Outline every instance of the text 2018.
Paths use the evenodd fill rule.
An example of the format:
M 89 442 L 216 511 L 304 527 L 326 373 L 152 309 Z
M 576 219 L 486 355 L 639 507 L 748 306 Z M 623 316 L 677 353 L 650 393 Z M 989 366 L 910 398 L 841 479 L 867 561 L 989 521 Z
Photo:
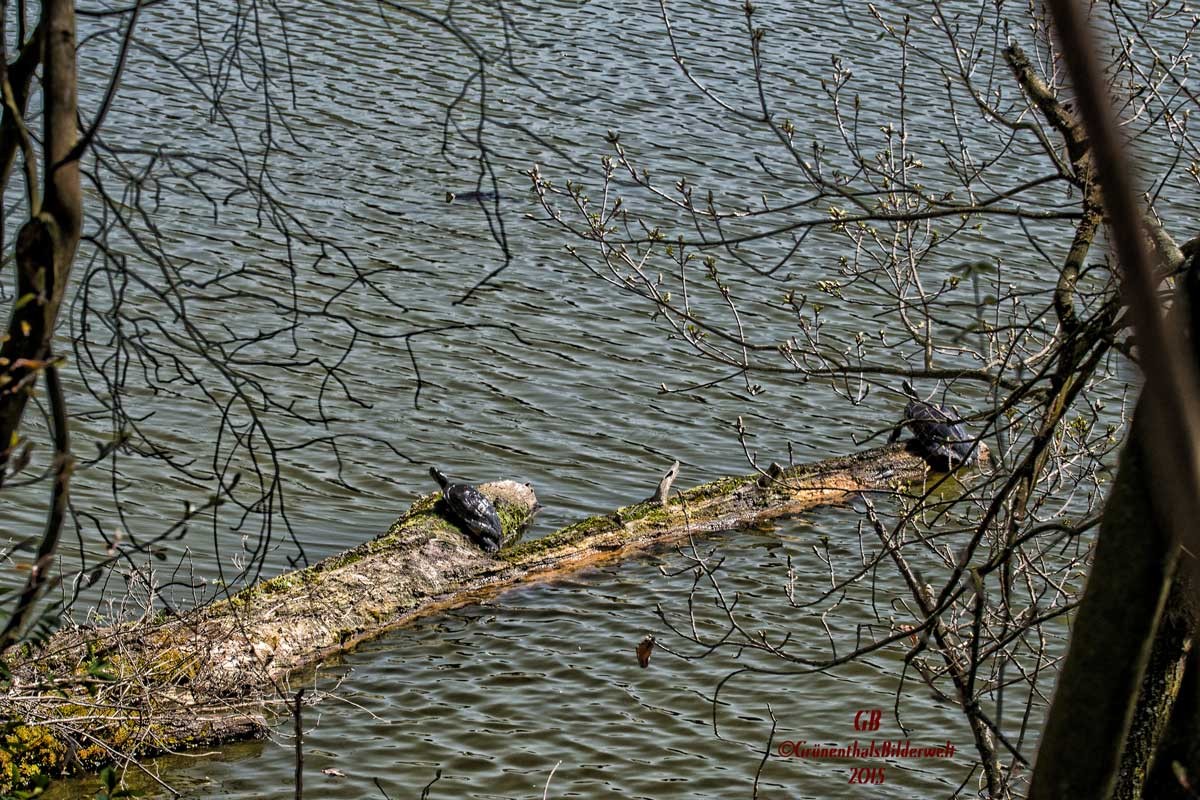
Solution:
M 885 771 L 884 767 L 853 767 L 851 771 L 849 782 L 851 784 L 883 784 L 885 781 Z

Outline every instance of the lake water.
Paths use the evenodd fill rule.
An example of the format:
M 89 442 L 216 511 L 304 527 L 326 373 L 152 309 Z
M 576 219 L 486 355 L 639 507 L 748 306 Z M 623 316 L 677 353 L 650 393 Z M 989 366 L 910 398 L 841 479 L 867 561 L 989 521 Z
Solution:
M 143 541 L 173 524 L 184 501 L 200 506 L 216 487 L 214 468 L 242 472 L 236 503 L 199 519 L 152 564 L 163 597 L 184 604 L 304 558 L 314 561 L 380 534 L 415 497 L 432 490 L 429 463 L 471 483 L 507 477 L 532 482 L 545 508 L 530 536 L 644 497 L 675 458 L 682 486 L 751 469 L 733 427 L 743 417 L 761 463 L 814 460 L 848 452 L 899 417 L 901 399 L 881 391 L 859 407 L 788 374 L 754 378 L 766 391 L 752 398 L 736 380 L 684 395 L 657 390 L 712 381 L 725 373 L 699 362 L 643 305 L 593 276 L 565 253 L 562 234 L 525 218 L 539 211 L 524 173 L 535 164 L 558 183 L 572 177 L 596 187 L 609 129 L 670 185 L 679 175 L 729 201 L 757 197 L 764 179 L 754 157 L 771 143 L 713 110 L 673 65 L 656 5 L 597 2 L 505 5 L 522 34 L 511 41 L 516 72 L 493 65 L 486 132 L 512 263 L 465 303 L 454 302 L 503 261 L 487 210 L 460 197 L 476 189 L 476 152 L 453 137 L 443 158 L 444 112 L 476 65 L 444 30 L 374 5 L 308 4 L 286 11 L 292 83 L 280 71 L 268 87 L 277 105 L 265 116 L 262 85 L 229 73 L 231 12 L 152 6 L 142 13 L 140 41 L 106 126 L 105 186 L 122 163 L 135 173 L 156 161 L 139 199 L 155 213 L 111 238 L 130 253 L 134 236 L 170 258 L 132 260 L 117 288 L 82 249 L 80 275 L 89 274 L 92 348 L 71 359 L 125 380 L 130 415 L 179 467 L 130 454 L 79 472 L 73 490 L 79 528 L 63 557 L 68 568 L 103 554 L 106 536 Z M 887 762 L 884 786 L 850 786 L 850 763 L 770 756 L 759 777 L 761 798 L 951 796 L 973 769 L 971 740 L 957 711 L 919 692 L 904 695 L 905 738 L 892 714 L 903 648 L 824 675 L 746 674 L 726 685 L 714 710 L 716 685 L 734 669 L 782 667 L 749 653 L 719 652 L 705 659 L 668 631 L 655 611 L 686 625 L 691 574 L 686 555 L 671 549 L 513 590 L 487 603 L 431 617 L 367 645 L 301 682 L 328 696 L 305 716 L 306 797 L 418 797 L 428 783 L 430 798 L 540 797 L 552 771 L 548 797 L 750 798 L 774 719 L 779 742 L 849 743 L 858 709 L 884 709 L 878 737 L 957 747 L 954 757 Z M 842 558 L 857 558 L 859 516 L 853 509 L 824 509 L 765 531 L 722 533 L 696 543 L 723 559 L 722 591 L 741 592 L 748 627 L 793 635 L 808 658 L 828 657 L 831 637 L 845 647 L 859 623 L 888 625 L 889 601 L 860 591 L 822 622 L 829 604 L 798 610 L 787 601 L 789 558 L 799 598 L 829 585 L 820 537 Z M 833 2 L 765 5 L 770 79 L 805 138 L 834 135 L 819 85 L 836 53 L 854 66 L 868 119 L 886 121 L 897 82 L 895 56 L 868 20 Z M 165 783 L 189 798 L 291 798 L 291 720 L 284 717 L 269 740 L 152 761 Z M 754 99 L 740 4 L 689 4 L 671 10 L 697 76 L 749 109 Z M 744 322 L 768 344 L 797 332 L 781 295 L 834 274 L 845 240 L 816 233 L 780 281 L 729 268 Z M 264 59 L 282 70 L 284 37 L 273 10 L 244 8 L 242 70 Z M 994 227 L 975 238 L 976 257 L 1007 258 L 1013 279 L 1034 290 L 1053 280 Z M 71 373 L 77 451 L 112 438 L 112 418 Z M 91 102 L 100 96 L 116 34 L 104 19 L 84 23 L 97 36 L 83 52 Z M 117 356 L 108 346 L 105 311 L 119 291 L 144 352 Z M 936 79 L 913 80 L 915 139 L 944 125 Z M 870 311 L 832 306 L 824 335 L 838 342 L 880 327 Z M 502 28 L 494 11 L 455 4 L 456 24 L 494 49 Z M 43 520 L 36 489 L 13 498 L 10 534 L 35 533 Z M 275 398 L 253 444 L 276 457 L 255 462 L 235 438 L 249 430 L 263 390 Z M 269 331 L 294 318 L 288 331 L 232 351 L 209 345 L 226 331 Z M 638 669 L 632 647 L 651 630 L 664 642 L 647 670 Z M 274 206 L 231 191 L 248 176 L 267 185 Z M 256 170 L 266 123 L 276 141 L 268 177 Z M 59 783 L 50 796 L 75 797 L 95 788 L 91 779 Z M 697 617 L 716 631 L 711 593 L 699 592 Z M 168 281 L 189 291 L 187 307 L 157 292 Z M 230 118 L 212 120 L 206 99 L 221 92 Z M 451 115 L 468 135 L 477 121 L 468 104 Z M 89 590 L 120 594 L 119 572 Z M 276 367 L 240 368 L 238 358 L 269 358 Z M 338 446 L 298 445 L 333 434 Z M 882 575 L 875 591 L 901 593 Z M 334 363 L 341 384 L 321 382 Z M 1043 222 L 1048 238 L 1066 228 Z

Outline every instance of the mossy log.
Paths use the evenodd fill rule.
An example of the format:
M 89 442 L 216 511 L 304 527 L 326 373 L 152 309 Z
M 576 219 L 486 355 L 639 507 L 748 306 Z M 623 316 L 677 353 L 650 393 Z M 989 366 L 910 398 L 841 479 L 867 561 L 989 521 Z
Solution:
M 302 570 L 290 572 L 178 617 L 99 628 L 75 628 L 59 632 L 34 652 L 29 647 L 6 658 L 12 679 L 0 698 L 0 784 L 0 793 L 10 789 L 9 779 L 97 768 L 104 763 L 265 734 L 267 709 L 289 696 L 288 677 L 418 616 L 478 601 L 514 584 L 538 580 L 692 534 L 742 527 L 826 504 L 843 502 L 858 491 L 891 489 L 922 480 L 929 471 L 924 461 L 898 444 L 766 474 L 722 479 L 673 494 L 665 503 L 645 501 L 576 523 L 542 538 L 513 544 L 491 557 L 470 543 L 444 515 L 439 492 L 419 499 L 383 536 Z M 506 541 L 527 524 L 537 505 L 530 486 L 504 481 L 479 487 L 498 505 Z

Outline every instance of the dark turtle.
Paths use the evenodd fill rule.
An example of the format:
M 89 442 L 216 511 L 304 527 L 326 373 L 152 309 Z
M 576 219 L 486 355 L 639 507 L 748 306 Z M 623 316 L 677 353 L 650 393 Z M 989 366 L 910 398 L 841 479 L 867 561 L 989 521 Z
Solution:
M 471 191 L 460 193 L 456 193 L 447 191 L 445 194 L 445 199 L 447 203 L 452 203 L 457 201 L 466 202 L 492 202 L 504 199 L 497 191 Z
M 895 442 L 906 424 L 914 435 L 913 448 L 936 469 L 945 471 L 976 462 L 975 440 L 969 435 L 956 415 L 952 416 L 946 408 L 921 399 L 906 379 L 902 384 L 904 394 L 910 398 L 905 409 L 903 420 L 894 430 L 888 442 Z
M 488 553 L 495 553 L 500 547 L 502 540 L 502 530 L 500 520 L 494 505 L 485 496 L 472 486 L 461 484 L 451 484 L 447 476 L 435 467 L 430 467 L 430 475 L 440 484 L 450 517 L 463 528 L 470 539 Z

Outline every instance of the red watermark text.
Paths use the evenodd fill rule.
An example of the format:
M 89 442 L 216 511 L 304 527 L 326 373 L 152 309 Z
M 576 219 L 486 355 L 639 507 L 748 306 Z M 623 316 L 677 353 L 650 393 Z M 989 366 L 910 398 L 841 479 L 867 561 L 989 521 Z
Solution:
M 954 745 L 948 741 L 941 745 L 933 746 L 924 746 L 913 743 L 909 740 L 885 740 L 881 742 L 873 739 L 869 743 L 856 740 L 844 745 L 828 744 L 809 744 L 804 740 L 795 741 L 787 740 L 780 742 L 777 748 L 777 754 L 782 757 L 814 760 L 874 759 L 883 758 L 952 758 L 957 750 Z
M 893 739 L 873 738 L 868 741 L 857 738 L 847 743 L 839 744 L 823 743 L 811 744 L 806 740 L 783 740 L 776 746 L 776 753 L 779 757 L 808 760 L 871 760 L 890 759 L 895 760 L 941 758 L 953 758 L 956 752 L 955 746 L 948 740 L 941 744 L 915 743 L 908 739 Z M 885 766 L 855 766 L 850 769 L 849 784 L 885 784 Z M 853 716 L 853 727 L 856 732 L 875 732 L 881 728 L 882 711 L 878 709 L 860 709 Z

